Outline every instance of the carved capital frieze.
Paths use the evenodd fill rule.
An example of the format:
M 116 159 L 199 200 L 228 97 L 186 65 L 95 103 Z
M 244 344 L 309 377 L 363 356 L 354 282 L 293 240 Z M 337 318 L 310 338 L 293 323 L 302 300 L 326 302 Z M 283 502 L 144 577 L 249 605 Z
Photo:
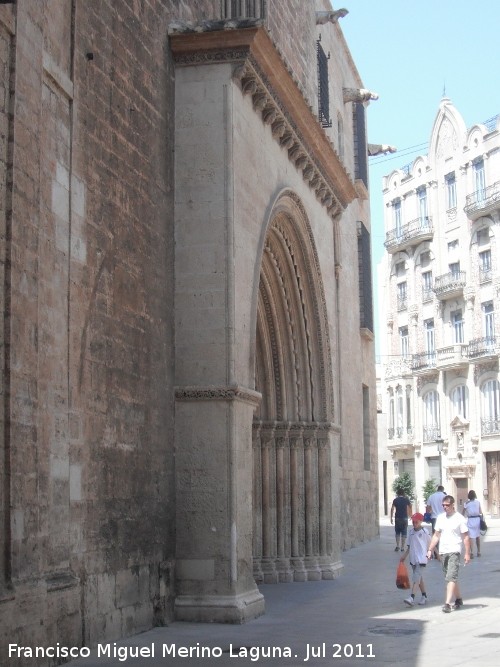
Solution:
M 261 394 L 251 389 L 234 385 L 236 386 L 208 386 L 204 387 L 200 386 L 193 386 L 177 387 L 175 390 L 175 397 L 177 401 L 237 401 L 247 403 L 257 407 L 261 400 Z
M 280 437 L 276 437 L 275 441 L 277 450 L 278 449 L 283 449 L 287 446 L 288 442 L 288 438 L 281 436 Z

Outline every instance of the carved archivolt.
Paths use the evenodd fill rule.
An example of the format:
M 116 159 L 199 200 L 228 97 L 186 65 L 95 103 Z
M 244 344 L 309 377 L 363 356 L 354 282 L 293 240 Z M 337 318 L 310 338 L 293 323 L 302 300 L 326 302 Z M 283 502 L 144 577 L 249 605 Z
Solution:
M 288 192 L 279 201 L 267 236 L 263 255 L 259 293 L 258 316 L 257 388 L 264 394 L 261 418 L 270 419 L 304 421 L 333 421 L 333 386 L 330 343 L 326 315 L 326 304 L 314 242 L 304 209 L 295 194 Z

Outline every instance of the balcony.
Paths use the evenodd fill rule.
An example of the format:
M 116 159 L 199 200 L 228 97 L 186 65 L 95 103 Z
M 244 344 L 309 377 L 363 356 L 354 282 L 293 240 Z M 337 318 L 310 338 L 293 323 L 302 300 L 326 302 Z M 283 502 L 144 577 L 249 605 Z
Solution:
M 464 210 L 470 220 L 476 220 L 480 217 L 491 213 L 500 208 L 500 181 L 498 181 L 492 185 L 468 195 L 467 194 Z
M 496 435 L 500 434 L 500 419 L 496 418 L 490 419 L 481 419 L 481 435 L 483 436 Z
M 491 267 L 480 267 L 479 272 L 479 280 L 480 284 L 485 284 L 483 283 L 491 282 L 492 278 L 492 271 Z
M 411 377 L 412 373 L 412 363 L 410 357 L 401 357 L 392 359 L 386 364 L 385 371 L 385 379 L 388 380 L 409 377 Z
M 386 233 L 386 239 L 384 244 L 388 252 L 391 254 L 401 251 L 406 247 L 426 240 L 432 240 L 433 236 L 433 230 L 432 219 L 429 215 L 412 221 L 400 227 L 395 228 Z
M 409 427 L 404 427 L 388 428 L 388 439 L 393 440 L 393 439 L 402 440 L 409 441 L 407 442 L 413 441 L 413 429 L 410 425 Z
M 494 335 L 489 337 L 477 338 L 470 341 L 468 347 L 467 355 L 470 361 L 477 363 L 491 361 L 498 358 L 500 351 L 500 342 Z
M 412 355 L 412 361 L 411 363 L 412 369 L 415 375 L 423 375 L 435 372 L 436 368 L 436 352 L 423 352 Z
M 428 443 L 435 443 L 441 440 L 441 431 L 439 426 L 423 426 L 423 442 Z
M 463 291 L 466 284 L 466 271 L 453 271 L 436 277 L 433 290 L 438 299 L 444 300 L 464 295 Z
M 408 305 L 408 300 L 407 295 L 398 295 L 397 298 L 397 311 L 400 312 L 406 310 Z
M 413 446 L 414 437 L 413 428 L 410 426 L 404 427 L 388 428 L 388 441 L 387 448 L 392 452 L 402 452 L 406 451 Z
M 468 354 L 468 344 L 457 343 L 449 346 L 437 349 L 436 353 L 437 359 L 436 365 L 439 370 L 450 370 L 462 368 L 464 366 L 468 365 L 469 361 Z
M 422 290 L 422 302 L 424 303 L 429 302 L 433 300 L 434 294 L 433 290 L 427 287 L 423 287 Z

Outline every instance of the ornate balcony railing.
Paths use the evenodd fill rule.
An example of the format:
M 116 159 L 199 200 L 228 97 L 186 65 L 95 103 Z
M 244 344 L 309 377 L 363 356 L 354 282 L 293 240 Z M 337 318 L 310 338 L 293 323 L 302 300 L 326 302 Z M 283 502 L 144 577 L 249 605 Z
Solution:
M 429 216 L 423 216 L 412 221 L 402 226 L 393 229 L 386 233 L 386 239 L 384 244 L 388 252 L 394 252 L 395 249 L 410 242 L 429 239 L 433 237 L 433 231 L 432 218 Z
M 432 301 L 434 294 L 433 290 L 431 288 L 423 287 L 422 290 L 422 301 L 425 302 Z
M 441 431 L 439 426 L 423 426 L 423 442 L 429 443 L 430 442 L 434 442 L 441 439 Z
M 491 435 L 500 434 L 500 418 L 492 418 L 488 419 L 481 419 L 481 435 L 484 436 Z
M 454 271 L 442 275 L 435 278 L 434 286 L 433 290 L 438 298 L 448 298 L 456 294 L 462 292 L 466 284 L 466 271 Z
M 410 357 L 401 356 L 392 359 L 386 364 L 385 371 L 385 380 L 407 377 L 411 376 L 412 370 L 412 361 Z
M 397 298 L 397 309 L 398 311 L 402 311 L 407 309 L 408 299 L 407 295 L 398 295 Z
M 420 371 L 431 370 L 436 368 L 436 352 L 423 352 L 412 355 L 412 360 L 411 364 L 413 371 L 417 372 Z
M 390 446 L 393 448 L 403 447 L 412 443 L 414 438 L 414 434 L 413 427 L 391 427 L 387 429 L 388 440 L 393 440 L 399 441 Z
M 492 278 L 492 271 L 491 267 L 487 268 L 480 267 L 479 272 L 479 279 L 480 283 L 491 282 Z
M 221 0 L 221 13 L 223 19 L 238 18 L 266 18 L 267 0 Z
M 498 353 L 499 349 L 497 337 L 493 336 L 477 338 L 470 341 L 468 347 L 467 355 L 469 359 L 473 359 L 496 356 Z
M 466 204 L 463 211 L 471 218 L 474 219 L 487 212 L 494 210 L 500 206 L 500 181 L 494 182 L 494 184 L 466 196 Z

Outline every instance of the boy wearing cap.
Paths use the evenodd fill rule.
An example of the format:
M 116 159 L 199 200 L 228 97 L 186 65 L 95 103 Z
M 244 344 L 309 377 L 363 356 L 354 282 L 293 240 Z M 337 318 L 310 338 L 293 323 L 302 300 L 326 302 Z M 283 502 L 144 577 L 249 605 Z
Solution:
M 421 513 L 416 513 L 411 516 L 413 527 L 408 530 L 407 549 L 403 556 L 399 560 L 404 563 L 409 554 L 412 571 L 412 584 L 411 595 L 403 601 L 409 606 L 415 605 L 415 594 L 419 588 L 421 592 L 421 598 L 418 603 L 420 605 L 425 605 L 427 601 L 427 597 L 422 573 L 422 569 L 426 567 L 427 559 L 427 553 L 431 539 L 430 535 L 422 525 L 424 517 Z

